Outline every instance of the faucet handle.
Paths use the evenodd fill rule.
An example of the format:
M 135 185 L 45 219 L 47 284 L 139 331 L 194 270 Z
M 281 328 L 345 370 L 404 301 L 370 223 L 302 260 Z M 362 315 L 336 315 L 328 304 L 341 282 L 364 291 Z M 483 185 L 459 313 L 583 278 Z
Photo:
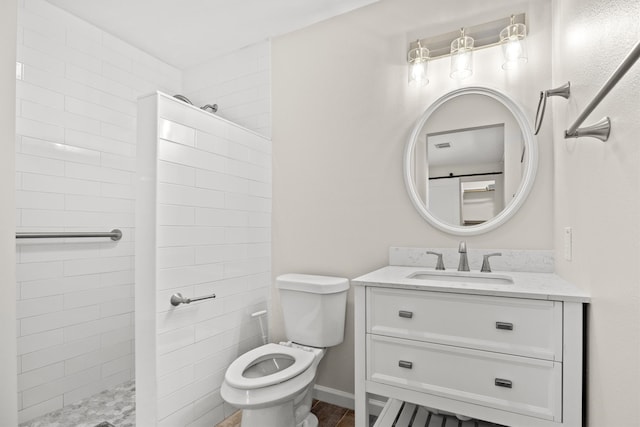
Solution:
M 443 257 L 442 253 L 439 253 L 431 251 L 426 251 L 426 254 L 430 254 L 438 256 L 437 257 L 437 261 L 435 269 L 438 270 L 445 270 L 444 264 L 443 261 Z
M 483 261 L 481 269 L 481 272 L 491 272 L 491 269 L 489 261 L 489 257 L 496 256 L 500 256 L 503 254 L 501 253 L 491 253 L 483 256 Z
M 466 241 L 460 241 L 459 243 L 459 247 L 458 252 L 461 253 L 467 253 L 467 248 Z

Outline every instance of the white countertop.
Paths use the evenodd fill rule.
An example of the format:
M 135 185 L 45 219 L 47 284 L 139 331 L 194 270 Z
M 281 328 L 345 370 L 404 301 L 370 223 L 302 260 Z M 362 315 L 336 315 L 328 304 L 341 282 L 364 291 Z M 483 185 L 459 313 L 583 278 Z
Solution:
M 479 276 L 484 275 L 508 276 L 513 279 L 514 284 L 474 283 L 459 281 L 446 281 L 434 279 L 427 280 L 407 278 L 413 274 L 421 272 L 437 272 L 433 268 L 396 266 L 387 266 L 351 280 L 352 285 L 408 289 L 455 293 L 535 299 L 586 303 L 590 301 L 588 294 L 571 283 L 552 273 L 507 272 L 497 271 L 490 273 L 471 272 L 471 274 Z M 450 270 L 443 273 L 457 274 L 456 270 Z

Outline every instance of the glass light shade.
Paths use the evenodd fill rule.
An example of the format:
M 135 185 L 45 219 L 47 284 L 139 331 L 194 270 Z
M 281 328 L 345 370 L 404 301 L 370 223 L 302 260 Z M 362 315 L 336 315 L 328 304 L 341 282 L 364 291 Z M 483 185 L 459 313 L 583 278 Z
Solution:
M 450 77 L 454 79 L 462 79 L 470 77 L 473 73 L 473 54 L 474 38 L 464 35 L 464 30 L 461 30 L 461 37 L 454 40 L 451 44 L 451 60 Z
M 427 70 L 429 55 L 429 50 L 421 46 L 419 41 L 417 42 L 418 48 L 410 49 L 408 53 L 409 71 L 408 78 L 409 86 L 414 87 L 419 87 L 426 86 L 429 82 L 427 75 Z
M 504 58 L 504 62 L 502 68 L 506 70 L 515 68 L 519 65 L 527 62 L 526 37 L 526 25 L 519 23 L 514 23 L 514 18 L 512 16 L 510 25 L 504 28 L 500 33 L 500 42 L 502 46 Z

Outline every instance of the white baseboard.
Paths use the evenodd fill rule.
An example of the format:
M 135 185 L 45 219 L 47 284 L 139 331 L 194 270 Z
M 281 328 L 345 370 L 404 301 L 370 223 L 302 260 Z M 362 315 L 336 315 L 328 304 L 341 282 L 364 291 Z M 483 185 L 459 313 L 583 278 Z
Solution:
M 354 394 L 316 384 L 314 387 L 313 397 L 318 400 L 349 409 L 354 409 Z M 378 416 L 380 413 L 386 402 L 383 397 L 377 398 L 369 398 L 369 411 L 371 415 Z
M 354 394 L 316 384 L 314 386 L 314 391 L 313 395 L 315 399 L 345 408 L 354 410 Z

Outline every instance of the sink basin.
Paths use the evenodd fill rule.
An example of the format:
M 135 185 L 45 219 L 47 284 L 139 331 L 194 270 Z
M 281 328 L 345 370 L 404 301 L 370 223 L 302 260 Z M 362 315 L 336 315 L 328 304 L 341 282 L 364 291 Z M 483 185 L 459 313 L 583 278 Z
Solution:
M 510 285 L 514 283 L 512 278 L 509 276 L 490 273 L 477 273 L 459 272 L 455 271 L 451 272 L 439 271 L 423 271 L 413 273 L 406 278 L 428 281 L 441 281 L 465 283 L 497 284 L 502 285 Z

